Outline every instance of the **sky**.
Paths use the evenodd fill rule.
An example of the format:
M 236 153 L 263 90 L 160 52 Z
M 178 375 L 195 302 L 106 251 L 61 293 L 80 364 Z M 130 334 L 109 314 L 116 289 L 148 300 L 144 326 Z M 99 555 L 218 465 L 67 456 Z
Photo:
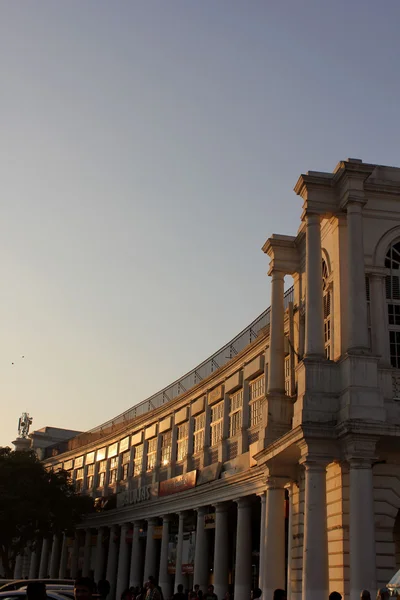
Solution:
M 260 248 L 271 233 L 295 234 L 300 223 L 301 201 L 292 190 L 300 174 L 310 170 L 332 171 L 338 162 L 349 157 L 400 167 L 400 35 L 400 3 L 396 0 L 338 0 L 329 3 L 318 0 L 123 0 L 0 1 L 0 323 L 0 445 L 9 445 L 16 436 L 19 415 L 27 410 L 33 418 L 32 430 L 48 425 L 87 431 L 136 404 L 190 370 L 233 337 L 269 305 L 268 260 Z

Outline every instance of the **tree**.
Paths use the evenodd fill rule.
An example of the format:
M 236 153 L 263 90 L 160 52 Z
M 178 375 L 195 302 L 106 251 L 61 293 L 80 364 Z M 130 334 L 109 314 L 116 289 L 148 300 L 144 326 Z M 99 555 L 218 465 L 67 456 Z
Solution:
M 34 549 L 41 538 L 59 534 L 64 531 L 70 533 L 86 514 L 93 511 L 93 499 L 76 493 L 68 472 L 61 470 L 55 472 L 47 470 L 33 451 L 13 451 L 7 447 L 0 449 L 0 558 L 7 578 L 13 578 L 16 557 L 26 548 Z

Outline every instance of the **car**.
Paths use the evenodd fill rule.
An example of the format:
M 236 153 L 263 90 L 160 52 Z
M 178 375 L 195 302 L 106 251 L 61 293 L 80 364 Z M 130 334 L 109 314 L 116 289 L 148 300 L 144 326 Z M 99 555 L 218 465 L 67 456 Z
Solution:
M 26 600 L 27 596 L 26 595 L 26 590 L 20 589 L 18 590 L 11 590 L 4 592 L 0 592 L 0 600 Z M 66 600 L 66 597 L 52 590 L 46 591 L 46 595 L 49 600 Z
M 22 579 L 20 580 L 12 580 L 0 587 L 0 593 L 11 590 L 17 590 L 22 588 L 26 588 L 27 584 L 34 581 L 40 582 L 44 582 L 46 585 L 46 589 L 52 589 L 48 586 L 55 585 L 61 587 L 73 587 L 73 580 L 69 579 Z

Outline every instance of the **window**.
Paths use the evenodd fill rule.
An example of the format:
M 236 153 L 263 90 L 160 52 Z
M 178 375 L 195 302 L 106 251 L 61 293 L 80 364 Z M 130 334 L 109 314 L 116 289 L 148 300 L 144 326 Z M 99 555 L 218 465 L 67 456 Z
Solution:
M 389 343 L 390 343 L 390 358 L 392 367 L 400 369 L 400 241 L 390 247 L 387 253 L 385 263 L 385 267 L 390 270 L 390 274 L 386 278 L 386 295 L 388 311 Z
M 187 455 L 188 449 L 188 433 L 189 429 L 188 422 L 182 424 L 177 427 L 177 461 L 183 461 Z
M 324 334 L 325 356 L 327 359 L 331 359 L 331 293 L 328 281 L 329 274 L 327 265 L 324 259 L 322 262 L 323 296 L 323 302 L 324 324 Z
M 224 405 L 223 401 L 215 405 L 211 409 L 211 446 L 215 446 L 222 439 L 223 431 L 223 421 Z
M 288 396 L 292 395 L 291 394 L 291 364 L 290 355 L 286 355 L 284 360 L 284 364 L 285 384 L 285 394 Z
M 121 480 L 124 481 L 128 479 L 129 471 L 130 455 L 130 451 L 126 451 L 128 452 L 124 452 L 121 456 Z
M 98 485 L 98 487 L 104 487 L 105 483 L 105 479 L 107 466 L 107 460 L 103 460 L 99 462 Z
M 230 396 L 230 402 L 229 425 L 229 434 L 231 438 L 240 432 L 242 425 L 242 418 L 243 396 L 243 388 Z
M 193 418 L 194 419 L 193 450 L 194 454 L 202 451 L 204 447 L 204 440 L 205 418 L 205 412 Z
M 172 440 L 172 430 L 162 434 L 161 441 L 161 466 L 165 466 L 169 464 L 171 460 Z
M 135 446 L 134 451 L 134 473 L 133 471 L 134 476 L 136 476 L 140 475 L 142 471 L 143 459 L 143 444 L 142 444 Z
M 87 468 L 87 472 L 86 487 L 87 489 L 91 489 L 93 488 L 94 478 L 94 474 L 95 466 L 94 464 L 90 464 Z
M 147 471 L 152 470 L 154 469 L 156 465 L 157 451 L 157 437 L 156 437 L 154 438 L 153 438 L 148 441 L 147 460 L 146 469 Z
M 109 485 L 113 485 L 117 481 L 118 463 L 118 457 L 114 457 L 110 459 L 109 484 Z
M 75 486 L 75 490 L 78 492 L 80 492 L 82 490 L 83 486 L 84 470 L 83 468 L 80 468 L 76 470 Z
M 249 389 L 250 394 L 249 407 L 249 415 L 250 427 L 253 427 L 259 424 L 261 420 L 261 400 L 265 394 L 265 377 L 263 374 L 262 376 L 250 382 Z

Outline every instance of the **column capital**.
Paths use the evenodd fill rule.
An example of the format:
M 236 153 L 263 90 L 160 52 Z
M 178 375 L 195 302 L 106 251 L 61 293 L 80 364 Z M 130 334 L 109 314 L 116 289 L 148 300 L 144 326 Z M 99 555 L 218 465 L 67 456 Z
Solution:
M 369 436 L 357 435 L 353 435 L 344 440 L 345 452 L 345 457 L 352 468 L 369 468 L 374 460 L 376 460 L 376 444 L 379 438 Z
M 356 213 L 361 211 L 363 207 L 367 202 L 367 200 L 363 192 L 358 194 L 349 194 L 341 203 L 341 208 L 346 208 L 348 214 L 350 212 Z
M 229 502 L 218 502 L 213 505 L 216 513 L 222 513 L 227 511 L 229 507 Z
M 204 516 L 206 514 L 207 508 L 206 506 L 202 506 L 195 509 L 199 517 L 200 516 Z
M 267 479 L 266 483 L 266 487 L 267 491 L 269 490 L 280 489 L 284 489 L 290 480 L 290 478 L 281 476 L 269 476 Z
M 128 530 L 130 528 L 131 524 L 130 522 L 123 522 L 121 523 L 120 524 L 121 530 Z
M 170 514 L 166 514 L 162 515 L 163 524 L 165 523 L 169 523 L 172 519 L 172 515 Z
M 234 500 L 234 501 L 237 505 L 238 509 L 243 509 L 251 506 L 252 504 L 251 496 L 246 496 L 239 498 Z
M 147 522 L 148 526 L 157 526 L 158 524 L 158 517 L 151 517 L 144 520 L 148 521 Z

